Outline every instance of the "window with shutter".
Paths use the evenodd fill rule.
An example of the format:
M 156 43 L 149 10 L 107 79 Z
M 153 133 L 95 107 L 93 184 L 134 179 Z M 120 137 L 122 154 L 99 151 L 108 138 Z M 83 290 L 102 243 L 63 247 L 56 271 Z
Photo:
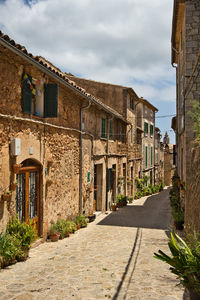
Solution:
M 153 136 L 153 132 L 154 128 L 152 124 L 150 126 L 150 136 L 152 137 Z
M 32 114 L 32 90 L 30 88 L 30 83 L 32 83 L 32 77 L 29 75 L 27 75 L 27 79 L 23 79 L 22 86 L 22 111 L 25 113 Z
M 58 111 L 58 85 L 56 84 L 43 84 L 45 83 L 45 79 L 44 77 L 38 80 L 34 78 L 27 74 L 26 73 L 23 77 L 22 86 L 22 111 L 25 113 L 31 114 L 40 117 L 44 117 L 53 118 L 57 117 Z
M 133 98 L 130 98 L 130 107 L 133 111 L 134 109 L 134 102 Z
M 102 138 L 106 138 L 106 119 L 104 118 L 102 118 L 102 121 L 101 126 L 102 124 L 101 129 L 101 136 Z
M 44 90 L 44 117 L 47 118 L 56 118 L 58 114 L 58 85 L 56 84 L 46 84 Z
M 148 166 L 148 146 L 145 146 L 145 168 L 149 167 Z
M 144 122 L 144 132 L 145 136 L 148 136 L 148 123 L 146 122 Z
M 151 166 L 153 166 L 153 147 L 151 145 Z

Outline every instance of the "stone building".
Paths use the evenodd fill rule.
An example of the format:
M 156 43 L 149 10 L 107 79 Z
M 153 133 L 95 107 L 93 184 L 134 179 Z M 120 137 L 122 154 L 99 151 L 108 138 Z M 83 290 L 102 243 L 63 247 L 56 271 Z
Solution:
M 151 184 L 154 185 L 155 183 L 155 174 L 154 170 L 155 154 L 155 113 L 159 110 L 144 98 L 140 98 L 140 102 L 137 106 L 137 123 L 138 135 L 140 131 L 140 135 L 141 137 L 142 169 L 142 175 L 145 179 L 145 185 Z
M 142 155 L 141 150 L 142 140 L 141 135 L 142 129 L 136 126 L 136 108 L 140 100 L 135 92 L 132 88 L 112 84 L 108 83 L 99 82 L 82 78 L 76 77 L 70 74 L 66 74 L 68 78 L 74 81 L 79 85 L 95 96 L 111 108 L 116 110 L 129 124 L 124 133 L 119 126 L 118 130 L 118 134 L 117 131 L 114 136 L 118 135 L 121 136 L 121 141 L 126 140 L 126 148 L 122 149 L 124 154 L 124 161 L 122 166 L 121 164 L 121 171 L 118 172 L 118 177 L 122 178 L 123 184 L 121 190 L 119 187 L 117 192 L 129 196 L 134 196 L 135 190 L 135 178 L 138 177 L 141 171 L 141 167 Z
M 164 148 L 163 144 L 161 140 L 162 136 L 159 128 L 157 127 L 155 127 L 155 132 L 154 130 L 155 136 L 155 159 L 154 163 L 155 171 L 155 184 L 161 184 L 163 181 L 164 183 Z
M 174 4 L 172 30 L 172 64 L 176 69 L 177 95 L 176 107 L 177 115 L 172 125 L 176 132 L 177 171 L 183 185 L 185 185 L 185 224 L 196 230 L 200 230 L 200 225 L 199 221 L 200 217 L 200 201 L 199 197 L 200 189 L 199 169 L 200 161 L 199 143 L 195 143 L 195 135 L 192 120 L 188 112 L 193 110 L 193 100 L 200 102 L 200 51 L 199 53 L 200 45 L 200 0 L 188 0 L 182 1 L 174 0 Z
M 108 195 L 114 199 L 118 187 L 117 182 L 118 173 L 121 174 L 126 166 L 126 139 L 124 134 L 128 125 L 124 117 L 114 110 L 103 103 L 67 78 L 65 74 L 42 57 L 34 56 L 27 52 L 26 48 L 16 43 L 0 31 L 0 170 L 0 231 L 5 230 L 8 219 L 17 213 L 22 220 L 35 219 L 39 235 L 46 235 L 51 220 L 55 221 L 59 218 L 73 218 L 79 213 L 84 211 L 88 214 L 93 208 L 94 193 L 96 193 L 96 205 L 95 209 L 104 210 L 109 208 Z M 13 187 L 17 179 L 18 185 L 15 191 Z M 111 183 L 111 172 L 115 179 Z M 94 192 L 94 185 L 100 187 Z M 3 201 L 7 194 L 9 199 Z

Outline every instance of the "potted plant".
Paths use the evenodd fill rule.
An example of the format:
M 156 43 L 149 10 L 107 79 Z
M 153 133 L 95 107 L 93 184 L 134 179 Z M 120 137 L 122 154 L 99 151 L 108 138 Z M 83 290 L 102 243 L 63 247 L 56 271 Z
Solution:
M 168 245 L 171 252 L 171 256 L 167 255 L 161 250 L 158 251 L 158 253 L 154 253 L 154 257 L 170 265 L 170 271 L 176 275 L 180 282 L 180 284 L 187 288 L 189 291 L 191 300 L 195 300 L 200 299 L 200 240 L 191 241 L 191 239 L 188 240 L 187 243 L 182 239 L 175 233 L 171 233 L 171 237 L 169 240 Z
M 12 182 L 11 185 L 11 191 L 15 191 L 18 185 L 17 179 L 16 181 Z
M 112 211 L 116 211 L 117 210 L 117 206 L 115 202 L 114 201 L 111 205 L 111 209 Z
M 116 204 L 117 202 L 117 207 L 119 208 L 123 207 L 122 195 L 117 195 Z
M 86 219 L 84 215 L 78 215 L 76 218 L 75 222 L 77 226 L 77 229 L 87 227 L 87 223 Z
M 60 237 L 60 233 L 58 232 L 56 224 L 52 224 L 49 231 L 49 235 L 48 235 L 51 241 L 54 242 L 58 241 Z
M 16 174 L 18 174 L 20 170 L 20 169 L 22 166 L 22 164 L 14 164 L 13 167 L 13 172 Z
M 11 191 L 5 191 L 2 196 L 4 201 L 6 201 L 11 197 L 12 193 Z

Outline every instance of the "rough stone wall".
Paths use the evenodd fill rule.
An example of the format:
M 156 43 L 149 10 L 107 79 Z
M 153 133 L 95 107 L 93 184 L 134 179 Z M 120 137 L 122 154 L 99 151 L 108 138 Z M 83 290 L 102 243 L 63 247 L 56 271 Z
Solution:
M 185 210 L 185 214 L 186 224 L 199 231 L 200 233 L 200 200 L 199 196 L 200 192 L 200 176 L 199 169 L 200 165 L 199 156 L 199 144 L 197 148 L 194 142 L 195 136 L 192 122 L 187 112 L 192 109 L 192 100 L 200 101 L 200 75 L 196 76 L 200 68 L 200 60 L 198 63 L 197 69 L 192 80 L 192 84 L 190 92 L 187 96 L 185 100 L 185 123 L 186 139 L 185 143 L 186 149 L 185 158 L 186 166 L 186 187 Z M 185 34 L 186 44 L 185 67 L 186 71 L 184 72 L 191 77 L 193 67 L 194 67 L 200 47 L 200 2 L 197 0 L 193 0 L 191 1 L 186 1 L 185 4 L 185 14 L 186 12 L 185 21 L 186 30 Z
M 170 186 L 172 183 L 172 177 L 174 174 L 175 169 L 175 165 L 173 165 L 173 145 L 171 144 L 169 144 L 169 151 L 164 150 L 164 181 L 165 185 Z
M 155 115 L 154 111 L 144 104 L 143 105 L 143 110 L 142 108 L 143 113 L 143 117 L 142 128 L 144 131 L 144 122 L 147 122 L 148 124 L 148 134 L 146 137 L 144 133 L 142 135 L 142 149 L 143 165 L 143 169 L 144 175 L 150 176 L 150 172 L 152 171 L 153 185 L 154 183 L 154 139 L 155 137 L 154 132 L 152 136 L 150 134 L 150 124 L 154 125 L 153 126 L 154 129 L 155 127 Z M 149 147 L 148 148 L 148 161 L 147 159 L 148 164 L 146 168 L 145 163 L 145 146 Z M 153 147 L 153 157 L 152 166 L 151 164 L 151 147 Z M 151 169 L 151 171 L 148 170 Z
M 0 118 L 0 194 L 10 188 L 10 184 L 15 178 L 12 168 L 13 163 L 21 163 L 23 160 L 31 158 L 38 162 L 41 167 L 41 183 L 40 187 L 41 223 L 42 234 L 46 233 L 51 220 L 55 221 L 59 218 L 72 218 L 78 213 L 79 209 L 79 133 L 74 130 L 70 131 L 43 125 L 36 122 L 43 121 L 43 118 L 38 118 L 33 116 L 32 119 L 35 123 L 23 120 L 12 120 L 8 118 Z M 39 79 L 43 76 L 42 72 L 5 48 L 0 47 L 0 87 L 0 113 L 12 116 L 30 118 L 30 115 L 23 113 L 21 107 L 21 93 L 22 73 L 28 73 L 33 77 Z M 61 126 L 79 129 L 80 110 L 83 100 L 71 90 L 59 85 L 59 93 L 58 108 L 59 114 L 58 118 L 50 119 L 45 119 L 47 122 Z M 0 216 L 0 230 L 4 230 L 9 217 L 14 214 L 16 209 L 15 192 L 13 192 L 9 202 L 0 202 L 1 209 Z M 9 148 L 12 139 L 18 137 L 21 139 L 21 154 L 14 159 L 10 154 Z M 50 167 L 48 177 L 45 173 L 48 166 L 48 161 L 53 161 L 52 167 Z M 31 146 L 35 152 L 31 156 L 29 150 Z M 46 77 L 49 83 L 55 82 L 50 77 Z M 51 185 L 45 184 L 51 181 Z
M 68 76 L 71 80 L 75 81 L 78 85 L 82 87 L 87 91 L 98 98 L 104 103 L 113 108 L 121 114 L 123 115 L 124 113 L 123 92 L 123 88 L 120 86 L 110 84 L 106 83 L 97 82 L 92 80 L 82 79 L 84 78 L 78 78 L 74 76 Z

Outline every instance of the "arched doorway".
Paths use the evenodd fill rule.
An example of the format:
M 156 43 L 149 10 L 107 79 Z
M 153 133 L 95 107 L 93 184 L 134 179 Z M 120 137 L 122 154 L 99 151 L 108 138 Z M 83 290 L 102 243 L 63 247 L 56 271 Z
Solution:
M 36 223 L 37 232 L 39 233 L 40 225 L 40 174 L 41 167 L 38 163 L 33 160 L 28 159 L 22 162 L 22 166 L 16 176 L 17 181 L 18 185 L 16 192 L 16 211 L 21 221 L 25 221 L 32 220 Z

